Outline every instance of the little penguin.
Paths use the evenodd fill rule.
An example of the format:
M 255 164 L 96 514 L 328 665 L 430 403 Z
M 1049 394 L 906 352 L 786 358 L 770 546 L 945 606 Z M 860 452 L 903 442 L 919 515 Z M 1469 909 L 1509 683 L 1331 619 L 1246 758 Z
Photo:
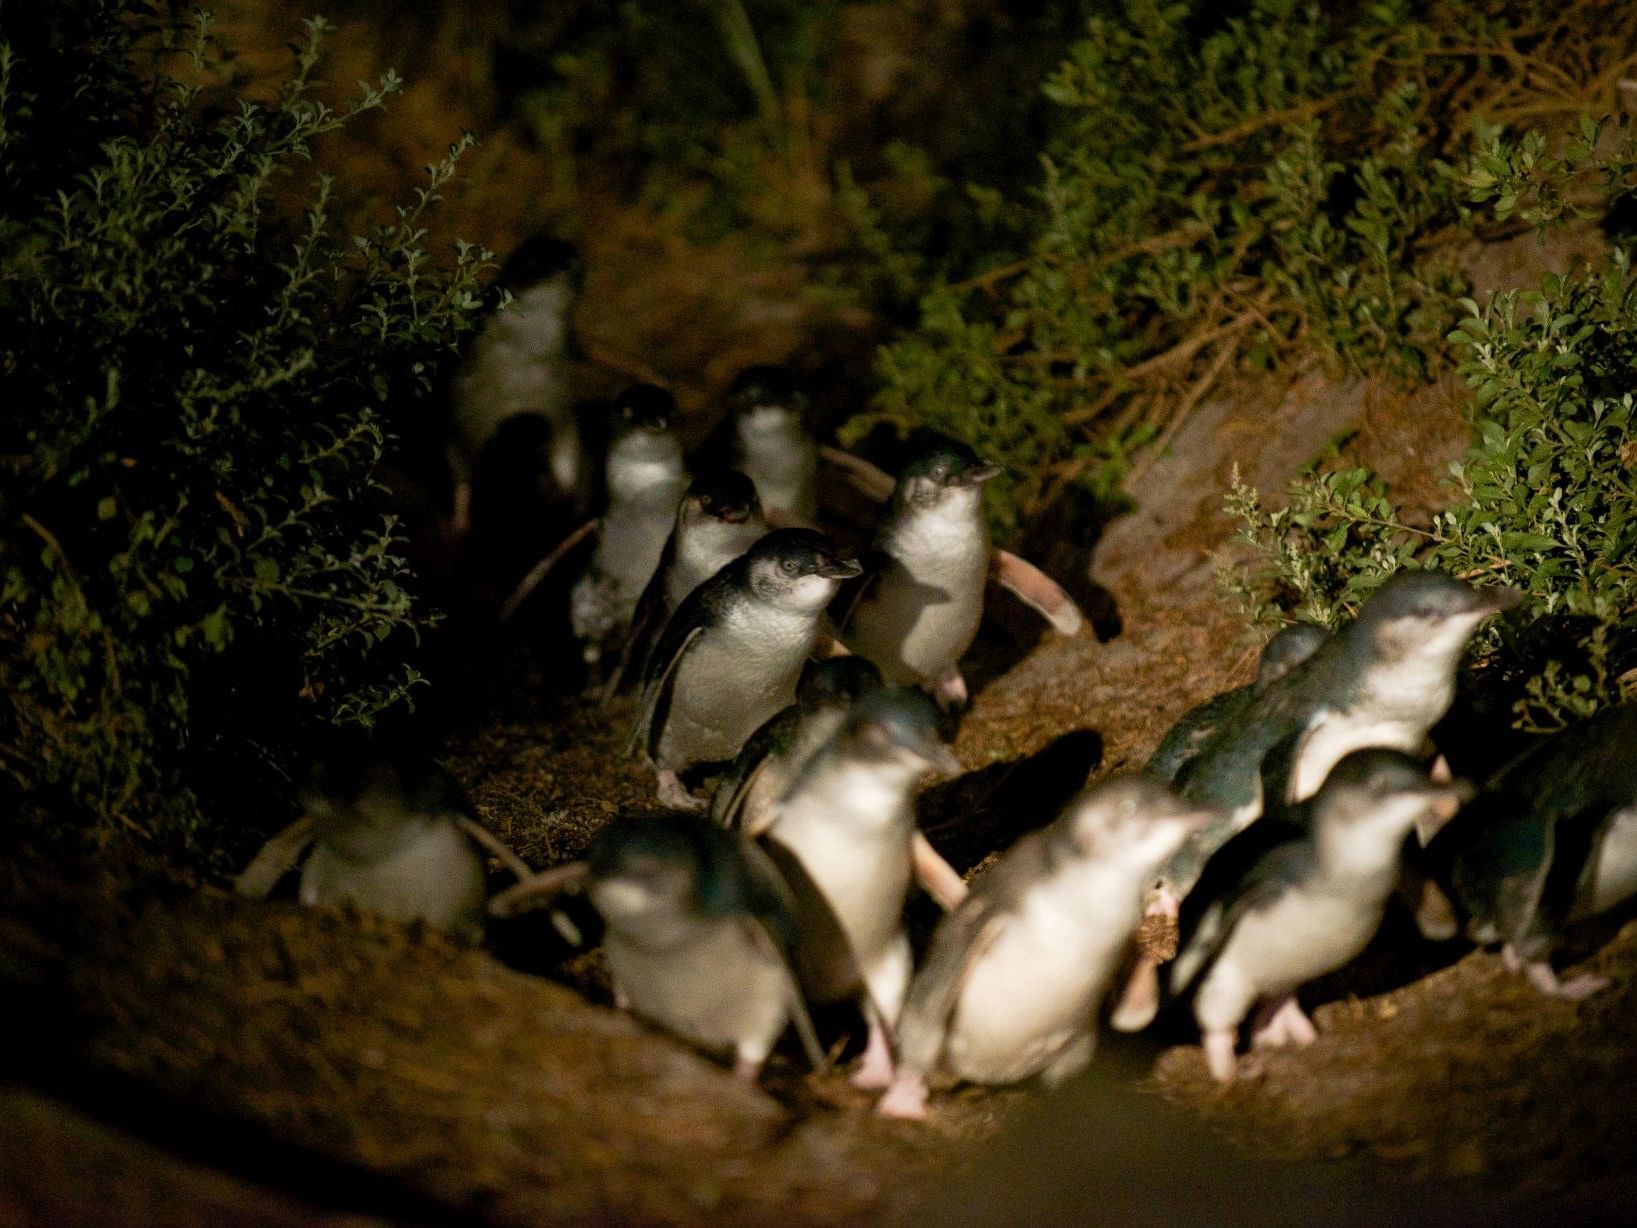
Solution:
M 1219 729 L 1239 716 L 1256 696 L 1313 654 L 1330 635 L 1325 629 L 1315 624 L 1297 622 L 1284 626 L 1268 640 L 1261 653 L 1257 673 L 1252 682 L 1220 694 L 1184 714 L 1168 731 L 1145 765 L 1143 769 L 1171 783 Z
M 401 920 L 422 920 L 469 942 L 481 940 L 486 896 L 483 865 L 473 841 L 501 859 L 515 875 L 530 873 L 520 860 L 466 814 L 454 784 L 435 769 L 407 758 L 375 755 L 316 770 L 314 779 L 300 791 L 303 817 L 268 842 L 237 880 L 234 888 L 240 895 L 264 898 L 312 845 L 300 874 L 298 899 L 308 906 L 349 906 Z
M 914 977 L 897 1031 L 898 1064 L 893 1084 L 876 1109 L 885 1116 L 923 1118 L 929 1080 L 1006 1084 L 1041 1075 L 1050 1087 L 1082 1069 L 1094 1053 L 1096 1010 L 1130 946 L 1141 912 L 1142 892 L 1160 862 L 1211 813 L 1191 807 L 1161 781 L 1143 772 L 1100 781 L 1073 799 L 1051 825 L 1024 838 L 978 879 L 966 901 L 939 923 L 923 965 Z
M 631 677 L 640 677 L 649 651 L 672 613 L 695 588 L 746 551 L 769 530 L 755 486 L 747 476 L 735 470 L 719 470 L 696 477 L 677 507 L 674 524 L 655 570 L 638 601 L 624 652 L 611 689 L 618 689 Z
M 1178 784 L 1189 799 L 1219 809 L 1221 817 L 1193 833 L 1161 871 L 1149 894 L 1148 915 L 1173 918 L 1211 855 L 1263 811 L 1264 763 L 1273 751 L 1286 770 L 1278 783 L 1287 802 L 1311 797 L 1331 769 L 1347 752 L 1372 746 L 1417 754 L 1454 699 L 1457 668 L 1468 639 L 1487 616 L 1516 606 L 1522 595 L 1511 589 L 1479 589 L 1435 571 L 1405 570 L 1393 574 L 1362 606 L 1355 621 L 1337 631 L 1308 658 L 1253 697 L 1237 718 L 1221 727 L 1179 772 Z M 1147 1025 L 1158 1006 L 1156 964 L 1146 956 L 1138 962 L 1114 1025 L 1131 1032 Z
M 521 414 L 538 418 L 548 434 L 543 475 L 551 483 L 558 498 L 570 499 L 582 491 L 586 475 L 568 370 L 571 319 L 580 269 L 579 254 L 571 245 L 548 235 L 535 235 L 521 244 L 504 264 L 491 292 L 497 300 L 509 293 L 512 300 L 491 314 L 450 385 L 452 432 L 448 456 L 455 483 L 455 524 L 462 532 L 469 526 L 472 486 L 479 461 L 502 423 Z
M 1203 1038 L 1209 1072 L 1221 1083 L 1234 1080 L 1237 1028 L 1258 1002 L 1262 1006 L 1252 1032 L 1256 1047 L 1311 1043 L 1318 1035 L 1295 997 L 1297 988 L 1354 960 L 1374 937 L 1398 881 L 1402 851 L 1412 830 L 1424 846 L 1472 794 L 1464 782 L 1436 782 L 1408 755 L 1386 748 L 1352 751 L 1333 767 L 1317 794 L 1227 843 L 1213 859 L 1189 904 L 1200 920 L 1189 929 L 1173 971 L 1171 990 L 1179 994 L 1198 981 L 1192 1008 Z
M 570 623 L 587 663 L 595 665 L 608 645 L 624 639 L 640 597 L 658 564 L 676 518 L 678 505 L 689 482 L 681 444 L 672 426 L 676 403 L 670 393 L 654 385 L 639 384 L 626 389 L 614 402 L 615 419 L 605 464 L 607 503 L 598 525 L 596 544 L 587 573 L 572 587 L 570 602 Z
M 917 782 L 929 770 L 954 776 L 961 766 L 942 736 L 941 714 L 925 695 L 910 689 L 877 689 L 862 696 L 833 738 L 811 756 L 773 810 L 762 835 L 769 855 L 784 875 L 796 900 L 798 928 L 796 964 L 804 993 L 815 1003 L 858 999 L 869 1027 L 867 1048 L 852 1082 L 861 1087 L 885 1087 L 892 1076 L 891 1031 L 899 1015 L 913 967 L 902 915 L 916 860 L 913 796 Z
M 782 366 L 760 365 L 747 368 L 737 378 L 727 398 L 733 429 L 731 452 L 733 464 L 752 479 L 765 509 L 777 520 L 811 523 L 817 514 L 816 482 L 818 449 L 804 422 L 809 398 L 796 384 L 790 371 Z
M 1617 906 L 1637 892 L 1637 704 L 1608 708 L 1585 722 L 1541 739 L 1489 780 L 1473 804 L 1441 835 L 1432 852 L 1464 917 L 1468 936 L 1478 943 L 1503 942 L 1507 964 L 1547 996 L 1579 1000 L 1606 987 L 1608 980 L 1588 973 L 1560 980 L 1551 963 L 1552 950 L 1563 927 Z
M 772 531 L 687 596 L 670 619 L 646 667 L 632 745 L 643 744 L 656 770 L 660 801 L 684 808 L 703 808 L 680 782 L 679 773 L 696 764 L 731 760 L 760 725 L 793 701 L 800 671 L 819 640 L 822 614 L 844 579 L 859 574 L 859 564 L 823 535 L 803 528 Z
M 768 720 L 751 737 L 716 785 L 709 808 L 712 819 L 725 826 L 750 831 L 763 830 L 774 806 L 810 756 L 838 730 L 859 697 L 883 685 L 879 671 L 866 659 L 855 656 L 841 656 L 808 662 L 798 681 L 795 702 Z
M 494 911 L 510 915 L 525 898 L 579 885 L 605 923 L 604 946 L 618 1006 L 713 1054 L 731 1054 L 738 1075 L 753 1081 L 786 1028 L 793 1024 L 815 1069 L 824 1063 L 805 1004 L 798 990 L 790 961 L 794 927 L 790 901 L 776 872 L 759 849 L 698 816 L 668 812 L 619 816 L 593 838 L 584 862 L 548 871 L 496 898 Z
M 1001 472 L 997 466 L 983 462 L 964 444 L 939 438 L 917 449 L 903 469 L 874 535 L 865 579 L 837 605 L 836 622 L 849 649 L 876 662 L 888 684 L 930 687 L 944 706 L 957 707 L 965 703 L 966 688 L 957 664 L 975 637 L 982 617 L 985 589 L 991 565 L 989 536 L 981 500 L 981 484 Z
M 1510 589 L 1478 589 L 1435 571 L 1396 572 L 1363 605 L 1355 621 L 1337 631 L 1311 657 L 1256 696 L 1242 715 L 1211 738 L 1178 780 L 1186 797 L 1228 811 L 1230 818 L 1206 827 L 1189 840 L 1162 878 L 1179 899 L 1191 887 L 1210 852 L 1261 813 L 1263 761 L 1280 743 L 1290 740 L 1286 800 L 1299 801 L 1312 795 L 1340 759 L 1353 750 L 1376 747 L 1417 754 L 1454 699 L 1457 667 L 1468 640 L 1484 618 L 1517 605 L 1521 595 Z

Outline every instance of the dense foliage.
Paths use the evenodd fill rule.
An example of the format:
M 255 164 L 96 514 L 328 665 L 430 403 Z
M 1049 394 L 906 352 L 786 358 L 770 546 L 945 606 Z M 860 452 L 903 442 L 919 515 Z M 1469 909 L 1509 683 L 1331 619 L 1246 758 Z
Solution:
M 1394 2 L 1353 5 L 1257 0 L 1242 6 L 1103 0 L 1044 89 L 1059 111 L 1036 188 L 1004 196 L 973 192 L 974 209 L 1027 236 L 1021 259 L 983 259 L 924 293 L 919 325 L 882 352 L 878 400 L 849 430 L 856 437 L 880 422 L 933 425 L 981 443 L 1017 480 L 1011 489 L 996 485 L 991 506 L 1002 529 L 1073 483 L 1112 495 L 1132 448 L 1167 436 L 1224 375 L 1318 353 L 1355 370 L 1421 375 L 1448 365 L 1445 336 L 1458 320 L 1467 288 L 1454 259 L 1460 241 L 1493 224 L 1494 212 L 1471 208 L 1495 168 L 1468 162 L 1502 122 L 1548 123 L 1605 107 L 1628 60 L 1634 21 L 1628 5 Z M 1561 207 L 1520 184 L 1515 210 Z
M 385 103 L 398 84 L 390 73 L 336 110 L 318 100 L 320 21 L 309 22 L 290 77 L 275 99 L 235 98 L 204 19 L 189 26 L 138 0 L 67 0 L 49 5 L 5 4 L 0 59 L 0 177 L 8 186 L 0 222 L 0 403 L 0 692 L 0 763 L 12 788 L 42 810 L 175 839 L 197 822 L 189 765 L 227 738 L 288 738 L 300 725 L 366 723 L 404 699 L 417 677 L 403 662 L 419 621 L 389 522 L 369 509 L 374 469 L 384 452 L 383 408 L 421 396 L 478 305 L 474 275 L 484 254 L 463 247 L 447 272 L 429 263 L 422 217 L 455 169 L 456 145 L 409 204 L 368 234 L 343 234 L 330 217 L 335 185 L 304 170 L 316 138 Z

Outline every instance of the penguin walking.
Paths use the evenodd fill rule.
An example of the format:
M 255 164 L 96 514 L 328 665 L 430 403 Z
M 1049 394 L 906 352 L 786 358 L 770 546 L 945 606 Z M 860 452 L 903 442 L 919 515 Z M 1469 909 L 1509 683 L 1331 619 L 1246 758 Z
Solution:
M 837 621 L 844 642 L 853 651 L 876 662 L 888 684 L 930 687 L 944 706 L 961 706 L 967 691 L 957 665 L 975 637 L 981 618 L 990 562 L 990 544 L 981 502 L 981 484 L 1001 472 L 960 443 L 938 440 L 918 450 L 905 466 L 874 534 L 867 577 L 843 601 Z
M 1479 589 L 1434 571 L 1395 572 L 1362 606 L 1356 620 L 1336 632 L 1307 659 L 1254 697 L 1236 719 L 1218 730 L 1180 772 L 1178 784 L 1188 799 L 1220 810 L 1220 817 L 1193 833 L 1161 871 L 1149 893 L 1147 914 L 1175 921 L 1181 903 L 1216 850 L 1270 806 L 1311 797 L 1339 759 L 1354 750 L 1375 747 L 1416 755 L 1453 700 L 1459 662 L 1467 642 L 1484 618 L 1515 606 L 1522 596 L 1511 589 Z M 1157 963 L 1147 954 L 1138 961 L 1114 1022 L 1118 1030 L 1136 1031 L 1148 1024 L 1158 1007 Z M 1264 799 L 1264 776 L 1283 796 Z
M 776 523 L 812 523 L 817 515 L 816 483 L 818 448 L 804 421 L 809 401 L 785 366 L 757 365 L 740 373 L 727 398 L 732 426 L 731 454 L 733 466 L 750 476 L 765 508 Z
M 609 646 L 624 639 L 641 595 L 657 567 L 674 524 L 678 506 L 689 481 L 680 441 L 673 429 L 674 397 L 656 385 L 638 384 L 627 389 L 616 399 L 613 431 L 605 463 L 607 504 L 597 526 L 597 540 L 588 571 L 575 583 L 570 596 L 570 623 L 588 664 L 595 665 Z
M 611 680 L 610 694 L 641 674 L 646 658 L 672 613 L 695 588 L 750 548 L 768 529 L 756 489 L 747 476 L 735 470 L 722 470 L 698 476 L 688 488 L 676 510 L 674 524 L 653 574 L 638 601 L 620 663 Z
M 1613 908 L 1637 893 L 1637 704 L 1606 709 L 1585 722 L 1542 739 L 1490 778 L 1478 797 L 1442 835 L 1431 852 L 1465 920 L 1467 935 L 1477 943 L 1503 942 L 1503 959 L 1545 995 L 1576 1000 L 1605 989 L 1608 980 L 1588 973 L 1561 980 L 1550 957 L 1565 927 Z
M 852 1081 L 859 1087 L 885 1087 L 893 1074 L 891 1035 L 912 974 L 911 951 L 901 918 L 917 858 L 913 795 L 918 780 L 929 770 L 953 776 L 961 765 L 942 738 L 940 714 L 924 695 L 908 689 L 880 689 L 863 695 L 832 739 L 812 755 L 774 809 L 762 834 L 766 849 L 792 889 L 797 911 L 796 967 L 805 993 L 815 1003 L 859 999 L 869 1028 L 866 1051 Z
M 754 832 L 765 830 L 774 805 L 789 787 L 808 758 L 840 728 L 858 699 L 883 685 L 879 671 L 868 660 L 854 655 L 807 662 L 798 681 L 795 702 L 768 720 L 749 739 L 716 785 L 709 808 L 712 819 L 724 826 Z
M 529 899 L 576 886 L 583 891 L 605 924 L 604 946 L 618 1006 L 711 1053 L 731 1055 L 737 1075 L 753 1082 L 786 1028 L 794 1025 L 811 1064 L 822 1067 L 823 1057 L 789 960 L 795 925 L 780 880 L 757 850 L 701 817 L 672 813 L 616 817 L 594 837 L 584 862 L 548 871 L 496 897 L 490 911 L 503 916 L 519 912 Z
M 499 858 L 516 876 L 529 876 L 528 867 L 468 815 L 452 781 L 422 763 L 376 755 L 336 772 L 333 768 L 301 791 L 303 817 L 267 842 L 234 884 L 238 895 L 263 899 L 311 846 L 300 873 L 298 898 L 304 905 L 324 907 L 349 906 L 405 921 L 422 920 L 468 942 L 482 939 L 486 889 L 479 848 Z
M 580 269 L 578 253 L 571 245 L 548 235 L 537 235 L 523 242 L 504 263 L 492 290 L 497 300 L 509 293 L 511 300 L 490 315 L 450 384 L 451 436 L 447 456 L 455 482 L 454 521 L 458 532 L 470 527 L 473 486 L 479 464 L 503 423 L 520 417 L 532 420 L 531 432 L 542 437 L 544 467 L 537 476 L 550 484 L 557 498 L 571 501 L 583 492 L 585 481 L 583 450 L 574 411 L 569 362 L 572 334 L 571 317 Z
M 1424 846 L 1472 793 L 1464 783 L 1434 781 L 1412 758 L 1396 750 L 1369 749 L 1350 752 L 1333 768 L 1315 796 L 1287 812 L 1288 819 L 1271 820 L 1224 846 L 1208 867 L 1195 898 L 1203 909 L 1174 966 L 1171 989 L 1179 994 L 1197 981 L 1192 1010 L 1202 1033 L 1210 1074 L 1221 1083 L 1233 1081 L 1238 1026 L 1260 1002 L 1253 1043 L 1259 1047 L 1311 1043 L 1318 1034 L 1294 996 L 1301 986 L 1354 960 L 1374 937 L 1398 880 L 1403 846 L 1412 830 Z
M 898 1065 L 891 1087 L 876 1108 L 883 1116 L 923 1118 L 930 1079 L 1004 1085 L 1040 1074 L 1051 1087 L 1083 1068 L 1093 1055 L 1097 1009 L 1130 945 L 1141 911 L 1142 892 L 1158 864 L 1210 813 L 1191 808 L 1157 778 L 1142 773 L 1102 780 L 1071 801 L 1051 825 L 1024 838 L 978 879 L 966 901 L 939 923 L 925 961 L 912 982 L 897 1032 Z
M 1252 682 L 1225 692 L 1188 711 L 1172 725 L 1144 766 L 1144 770 L 1172 783 L 1216 732 L 1243 714 L 1253 700 L 1273 683 L 1309 658 L 1328 638 L 1329 632 L 1314 624 L 1297 622 L 1284 626 L 1267 641 L 1261 653 L 1256 675 Z
M 841 596 L 833 615 L 845 645 L 876 662 L 888 684 L 929 688 L 946 708 L 964 707 L 968 692 L 958 664 L 975 637 L 982 617 L 987 581 L 993 578 L 1047 618 L 1062 634 L 1076 635 L 1084 618 L 1067 594 L 1039 570 L 1011 553 L 992 549 L 981 502 L 981 485 L 1001 471 L 955 440 L 932 439 L 916 448 L 897 479 L 875 530 L 864 579 Z M 824 453 L 870 485 L 875 468 L 831 449 Z
M 809 529 L 774 530 L 696 589 L 677 607 L 647 664 L 632 743 L 643 745 L 656 769 L 660 801 L 692 810 L 704 806 L 682 785 L 679 774 L 696 764 L 732 760 L 759 726 L 793 701 L 800 671 L 819 640 L 821 615 L 844 579 L 859 574 L 859 565 L 827 538 Z

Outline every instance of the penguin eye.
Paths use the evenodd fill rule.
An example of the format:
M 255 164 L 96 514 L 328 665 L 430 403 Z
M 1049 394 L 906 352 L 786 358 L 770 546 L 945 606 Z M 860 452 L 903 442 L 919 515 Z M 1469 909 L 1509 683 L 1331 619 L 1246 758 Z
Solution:
M 799 569 L 798 561 L 788 558 L 781 562 L 781 566 L 784 572 L 789 575 L 795 575 Z

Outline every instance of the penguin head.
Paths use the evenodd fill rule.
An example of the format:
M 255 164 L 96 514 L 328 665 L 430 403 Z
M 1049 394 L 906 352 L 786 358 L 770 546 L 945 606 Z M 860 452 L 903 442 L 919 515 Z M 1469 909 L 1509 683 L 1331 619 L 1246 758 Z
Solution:
M 424 753 L 345 745 L 332 749 L 312 765 L 297 794 L 304 814 L 313 820 L 319 838 L 330 839 L 344 836 L 385 835 L 423 823 L 436 817 L 465 811 L 465 802 L 453 780 Z
M 740 435 L 750 435 L 780 432 L 799 427 L 809 399 L 798 387 L 789 368 L 776 365 L 757 365 L 745 369 L 736 379 L 726 400 Z
M 883 686 L 879 669 L 868 659 L 855 655 L 848 655 L 807 662 L 797 683 L 797 702 L 807 709 L 834 706 L 848 706 L 868 692 Z
M 1434 780 L 1413 758 L 1398 751 L 1377 748 L 1355 751 L 1343 757 L 1331 770 L 1313 801 L 1314 821 L 1339 851 L 1358 850 L 1361 857 L 1377 847 L 1389 847 L 1394 853 L 1412 829 L 1424 846 L 1474 794 L 1467 781 Z
M 756 909 L 758 897 L 734 835 L 701 816 L 674 812 L 626 815 L 613 820 L 596 835 L 587 851 L 587 894 L 608 925 L 632 935 L 657 935 L 694 917 L 721 917 Z
M 577 289 L 583 270 L 580 253 L 575 246 L 553 235 L 541 232 L 522 242 L 505 261 L 496 279 L 495 285 L 516 295 L 548 281 L 565 276 Z
M 1523 598 L 1517 590 L 1506 588 L 1479 589 L 1441 573 L 1428 570 L 1402 570 L 1389 577 L 1361 608 L 1356 626 L 1366 633 L 1374 649 L 1387 659 L 1422 657 L 1431 660 L 1456 656 L 1484 617 L 1515 607 Z
M 1263 689 L 1292 671 L 1315 653 L 1329 639 L 1329 632 L 1316 624 L 1297 622 L 1285 625 L 1269 639 L 1262 651 L 1254 684 L 1257 689 Z
M 1076 855 L 1126 866 L 1144 873 L 1171 855 L 1191 833 L 1218 816 L 1217 812 L 1187 802 L 1161 779 L 1143 771 L 1106 778 L 1086 788 L 1065 807 L 1061 828 Z
M 827 605 L 839 588 L 841 580 L 859 575 L 862 569 L 858 561 L 829 538 L 815 531 L 803 529 L 783 529 L 767 534 L 747 553 L 745 565 L 748 587 L 758 598 L 780 607 L 815 612 Z
M 978 488 L 984 482 L 1002 472 L 998 466 L 984 462 L 966 445 L 954 440 L 935 438 L 915 450 L 901 471 L 895 492 L 895 502 L 915 508 L 935 507 L 954 499 L 976 501 Z
M 917 774 L 931 769 L 944 776 L 955 776 L 961 773 L 961 764 L 945 739 L 946 717 L 926 694 L 910 688 L 883 688 L 867 692 L 856 703 L 837 737 L 837 744 L 850 759 L 900 766 Z
M 762 517 L 762 509 L 753 481 L 737 470 L 725 469 L 699 476 L 689 487 L 679 508 L 679 522 L 689 525 L 711 520 L 737 526 Z
M 680 470 L 683 462 L 680 441 L 671 428 L 676 408 L 674 397 L 666 390 L 651 384 L 637 384 L 626 389 L 614 401 L 607 464 L 607 481 L 612 491 L 628 488 L 626 466 L 662 466 L 667 471 Z

